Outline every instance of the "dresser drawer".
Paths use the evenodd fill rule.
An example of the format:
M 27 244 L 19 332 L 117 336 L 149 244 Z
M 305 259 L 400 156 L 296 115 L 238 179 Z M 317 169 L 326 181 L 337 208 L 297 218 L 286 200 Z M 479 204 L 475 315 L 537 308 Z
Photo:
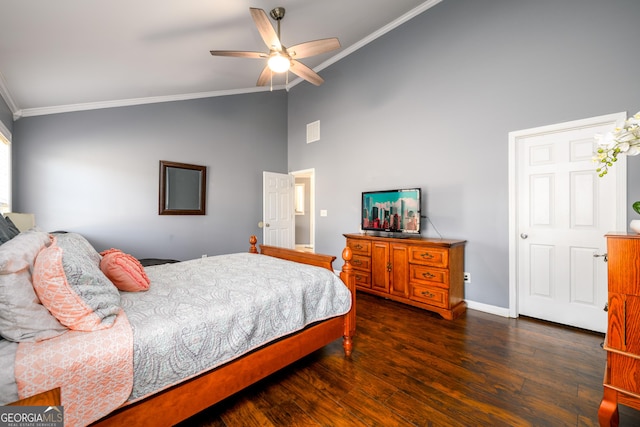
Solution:
M 632 393 L 640 394 L 640 359 L 636 359 L 637 355 L 631 355 L 629 356 L 613 352 L 608 353 L 608 359 L 610 370 L 609 384 L 613 386 Z
M 640 239 L 637 234 L 629 238 L 629 236 L 608 236 L 607 243 L 608 263 L 607 261 L 609 292 L 616 292 L 624 294 L 640 296 L 640 255 Z
M 353 255 L 352 260 L 351 262 L 354 269 L 366 271 L 370 271 L 371 269 L 371 258 L 367 256 L 355 255 Z
M 410 265 L 410 282 L 426 285 L 437 286 L 445 288 L 449 288 L 449 271 L 420 265 Z
M 638 332 L 640 329 L 640 302 L 640 296 L 622 294 L 609 291 L 608 308 L 607 346 L 613 349 L 626 352 L 640 355 L 640 341 L 638 338 Z
M 447 268 L 449 264 L 449 253 L 447 249 L 420 247 L 409 247 L 409 261 L 410 263 L 426 265 L 443 268 Z
M 448 308 L 448 291 L 441 288 L 411 284 L 410 287 L 410 299 L 416 301 L 444 308 Z
M 347 246 L 352 250 L 354 254 L 367 255 L 371 255 L 371 242 L 366 240 L 347 239 Z
M 356 286 L 366 288 L 371 288 L 371 274 L 372 273 L 355 270 L 355 278 Z

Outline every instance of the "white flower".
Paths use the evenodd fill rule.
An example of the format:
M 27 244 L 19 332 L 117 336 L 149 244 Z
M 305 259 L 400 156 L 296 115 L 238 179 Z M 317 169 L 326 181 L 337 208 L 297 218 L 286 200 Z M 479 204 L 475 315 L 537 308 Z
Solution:
M 627 151 L 629 151 L 630 145 L 628 142 L 620 142 L 618 145 L 619 151 L 626 154 Z
M 632 141 L 638 138 L 630 131 L 626 129 L 625 130 L 618 132 L 615 137 L 615 140 L 621 143 L 624 143 Z
M 627 120 L 627 125 L 630 126 L 640 126 L 640 112 L 638 113 L 628 119 Z
M 636 145 L 632 146 L 631 146 L 627 152 L 624 153 L 628 156 L 635 156 L 639 154 L 640 154 L 640 146 Z
M 594 139 L 598 140 L 598 146 L 601 147 L 613 148 L 613 147 L 616 143 L 615 138 L 614 140 L 613 132 L 608 132 L 605 134 L 596 134 Z
M 604 134 L 597 134 L 594 136 L 597 141 L 597 151 L 593 158 L 595 163 L 600 163 L 600 167 L 596 170 L 601 177 L 607 174 L 608 168 L 613 166 L 616 161 L 619 154 L 623 154 L 629 156 L 634 156 L 640 154 L 640 111 L 626 120 L 623 127 L 614 129 L 614 131 Z

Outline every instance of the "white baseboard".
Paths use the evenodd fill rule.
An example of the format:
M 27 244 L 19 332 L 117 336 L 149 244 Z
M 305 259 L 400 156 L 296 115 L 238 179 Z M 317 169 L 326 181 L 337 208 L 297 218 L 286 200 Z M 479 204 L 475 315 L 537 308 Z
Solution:
M 471 309 L 484 312 L 504 317 L 509 317 L 509 309 L 507 308 L 490 305 L 473 301 L 466 300 L 467 306 L 470 310 Z

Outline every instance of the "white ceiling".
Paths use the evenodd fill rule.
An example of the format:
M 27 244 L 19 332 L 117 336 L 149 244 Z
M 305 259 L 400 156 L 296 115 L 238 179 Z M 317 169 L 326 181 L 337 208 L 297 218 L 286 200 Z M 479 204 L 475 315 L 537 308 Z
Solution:
M 268 51 L 257 30 L 249 12 L 250 7 L 262 8 L 268 13 L 275 6 L 285 6 L 286 14 L 281 23 L 282 44 L 289 46 L 306 41 L 337 36 L 342 46 L 340 50 L 301 60 L 321 75 L 323 69 L 369 42 L 436 4 L 442 0 L 225 0 L 0 0 L 0 93 L 16 117 L 69 111 L 267 90 L 255 86 L 265 60 L 211 56 L 209 50 L 233 50 Z M 310 84 L 290 75 L 290 84 Z M 286 81 L 282 78 L 273 84 L 281 89 Z

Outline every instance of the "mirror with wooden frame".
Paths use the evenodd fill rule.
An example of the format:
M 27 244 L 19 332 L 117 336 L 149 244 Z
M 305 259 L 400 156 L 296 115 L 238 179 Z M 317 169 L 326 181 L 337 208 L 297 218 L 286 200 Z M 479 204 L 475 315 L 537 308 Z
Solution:
M 205 215 L 206 197 L 206 166 L 202 166 L 160 160 L 159 208 L 159 215 Z

